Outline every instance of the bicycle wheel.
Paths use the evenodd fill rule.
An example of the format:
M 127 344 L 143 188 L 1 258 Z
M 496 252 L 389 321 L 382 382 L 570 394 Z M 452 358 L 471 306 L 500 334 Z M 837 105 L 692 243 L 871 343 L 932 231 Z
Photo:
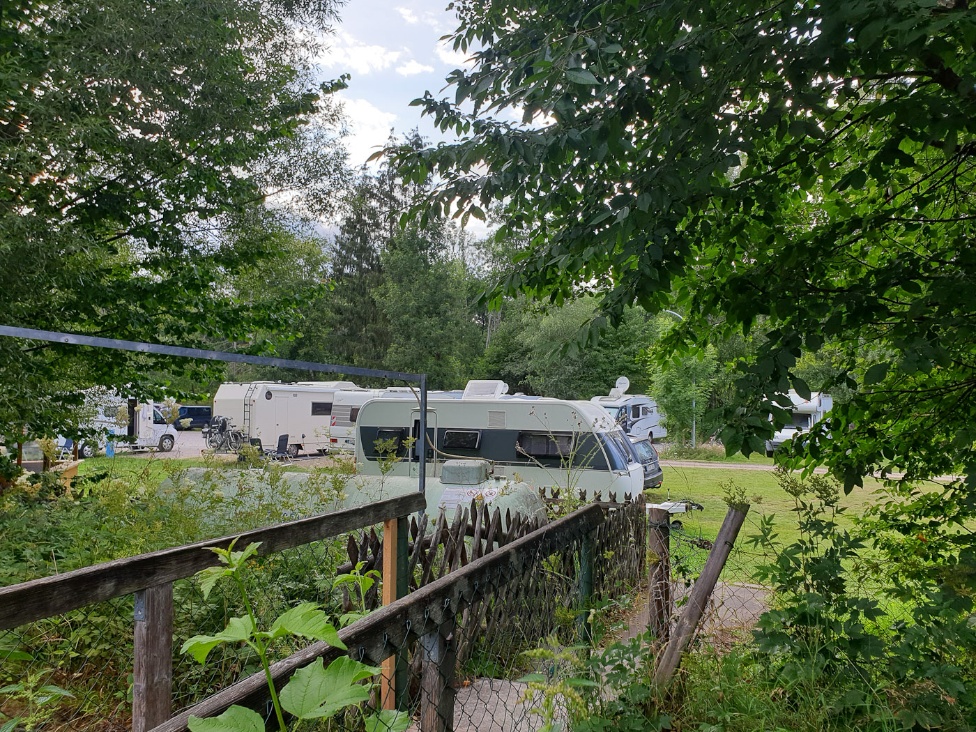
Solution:
M 210 430 L 207 434 L 206 439 L 208 448 L 216 451 L 221 444 L 222 440 L 221 434 L 215 430 Z
M 237 452 L 241 449 L 243 442 L 243 433 L 239 431 L 232 431 L 228 433 L 228 446 L 230 451 Z

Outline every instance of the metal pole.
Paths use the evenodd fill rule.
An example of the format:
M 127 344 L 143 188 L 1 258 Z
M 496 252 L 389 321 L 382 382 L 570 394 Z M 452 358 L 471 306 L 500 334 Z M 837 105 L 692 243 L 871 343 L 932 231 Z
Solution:
M 692 386 L 692 420 L 691 441 L 691 445 L 693 449 L 696 447 L 696 420 L 697 416 L 696 409 L 696 382 L 693 377 Z
M 426 374 L 420 374 L 420 403 L 419 432 L 418 439 L 420 446 L 420 460 L 419 483 L 418 489 L 420 493 L 425 495 L 426 491 L 426 430 L 427 422 L 426 418 L 427 408 L 427 378 Z

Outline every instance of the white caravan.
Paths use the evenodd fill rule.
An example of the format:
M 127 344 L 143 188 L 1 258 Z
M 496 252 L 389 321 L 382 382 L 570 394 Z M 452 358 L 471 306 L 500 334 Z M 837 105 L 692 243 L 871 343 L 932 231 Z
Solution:
M 88 392 L 84 409 L 89 415 L 79 426 L 87 431 L 97 431 L 98 435 L 82 438 L 78 444 L 78 456 L 82 458 L 94 457 L 102 448 L 111 453 L 120 450 L 157 449 L 163 452 L 170 452 L 175 444 L 177 432 L 174 426 L 166 421 L 158 405 L 152 401 L 140 402 L 132 398 L 126 399 L 112 393 L 93 390 Z M 69 449 L 67 439 L 62 435 L 58 439 L 58 448 Z M 119 439 L 111 439 L 114 434 Z
M 463 395 L 452 392 L 428 394 L 426 455 L 428 476 L 439 477 L 445 461 L 481 458 L 490 462 L 492 476 L 523 481 L 535 487 L 561 487 L 608 499 L 613 492 L 618 500 L 639 495 L 643 488 L 643 469 L 626 436 L 605 410 L 590 402 L 503 395 L 507 387 L 501 382 L 470 382 Z M 360 408 L 356 430 L 356 459 L 360 473 L 371 475 L 417 476 L 419 463 L 419 406 L 416 400 L 382 396 L 368 401 Z
M 767 456 L 772 457 L 777 449 L 785 442 L 789 441 L 799 432 L 810 429 L 814 425 L 819 422 L 832 407 L 832 397 L 828 394 L 817 392 L 812 393 L 809 400 L 805 399 L 797 394 L 793 389 L 788 392 L 792 404 L 792 421 L 775 433 L 773 439 L 766 441 L 765 446 Z
M 637 439 L 648 438 L 653 441 L 661 439 L 668 434 L 662 423 L 663 416 L 654 400 L 645 395 L 632 395 L 625 393 L 631 384 L 626 377 L 620 377 L 608 396 L 593 396 L 590 401 L 603 407 L 629 436 Z
M 213 400 L 213 415 L 228 418 L 233 427 L 242 431 L 247 441 L 259 439 L 263 448 L 275 448 L 280 438 L 287 434 L 288 452 L 296 455 L 302 451 L 326 451 L 329 446 L 331 419 L 335 395 L 340 391 L 361 390 L 355 383 L 346 381 L 318 381 L 290 383 L 272 382 L 224 383 L 218 389 Z

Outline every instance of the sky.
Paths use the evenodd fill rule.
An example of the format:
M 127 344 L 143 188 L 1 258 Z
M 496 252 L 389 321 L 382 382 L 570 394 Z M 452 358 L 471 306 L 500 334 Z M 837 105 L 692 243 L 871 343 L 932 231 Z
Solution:
M 445 9 L 450 0 L 349 0 L 340 9 L 340 21 L 327 41 L 330 49 L 318 60 L 323 78 L 334 78 L 345 72 L 351 76 L 348 88 L 337 95 L 343 104 L 350 135 L 345 139 L 351 165 L 357 167 L 386 142 L 392 128 L 399 136 L 417 127 L 428 138 L 441 139 L 428 119 L 421 119 L 420 107 L 409 107 L 410 102 L 430 90 L 438 99 L 452 92 L 444 91 L 446 76 L 454 69 L 463 66 L 466 55 L 454 51 L 449 44 L 438 39 L 454 31 L 457 23 L 454 13 Z

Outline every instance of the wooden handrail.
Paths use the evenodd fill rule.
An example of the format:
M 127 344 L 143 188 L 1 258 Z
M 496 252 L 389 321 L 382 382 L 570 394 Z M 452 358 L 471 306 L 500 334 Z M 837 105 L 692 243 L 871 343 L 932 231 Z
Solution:
M 240 549 L 253 542 L 261 542 L 259 554 L 266 555 L 383 522 L 388 519 L 408 515 L 426 507 L 426 499 L 421 493 L 415 493 L 351 509 L 329 513 L 224 537 L 108 562 L 58 575 L 0 588 L 0 631 L 86 606 L 191 576 L 201 570 L 220 562 L 210 548 L 227 548 L 234 540 Z

